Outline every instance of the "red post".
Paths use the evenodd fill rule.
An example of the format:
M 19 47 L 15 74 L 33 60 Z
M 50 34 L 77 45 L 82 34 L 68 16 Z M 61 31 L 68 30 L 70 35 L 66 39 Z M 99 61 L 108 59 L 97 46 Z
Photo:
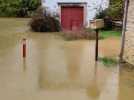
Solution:
M 22 46 L 23 44 L 22 48 L 23 58 L 26 58 L 26 41 L 25 37 L 22 41 Z

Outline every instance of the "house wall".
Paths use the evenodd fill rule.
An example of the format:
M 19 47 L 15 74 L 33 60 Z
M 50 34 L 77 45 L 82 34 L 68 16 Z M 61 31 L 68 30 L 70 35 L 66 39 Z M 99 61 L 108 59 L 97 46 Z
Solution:
M 134 0 L 130 0 L 130 2 L 128 12 L 127 26 L 126 37 L 125 42 L 125 46 L 124 59 L 131 64 L 133 64 L 134 66 Z
M 96 9 L 95 8 L 99 9 L 100 6 L 100 4 L 103 9 L 107 8 L 109 4 L 109 0 L 42 0 L 42 5 L 46 7 L 51 11 L 53 12 L 57 12 L 60 13 L 59 9 L 60 10 L 58 7 L 58 2 L 64 2 L 69 3 L 74 2 L 72 3 L 77 2 L 75 3 L 80 2 L 78 3 L 83 2 L 87 2 L 87 18 L 86 16 L 87 25 L 89 25 L 89 23 L 88 22 L 93 19 L 96 13 Z

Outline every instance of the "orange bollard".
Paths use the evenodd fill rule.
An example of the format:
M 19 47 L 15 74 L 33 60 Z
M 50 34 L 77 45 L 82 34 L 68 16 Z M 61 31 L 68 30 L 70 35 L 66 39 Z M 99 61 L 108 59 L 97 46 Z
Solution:
M 23 44 L 22 48 L 23 58 L 26 58 L 26 41 L 25 37 L 22 41 L 22 46 Z

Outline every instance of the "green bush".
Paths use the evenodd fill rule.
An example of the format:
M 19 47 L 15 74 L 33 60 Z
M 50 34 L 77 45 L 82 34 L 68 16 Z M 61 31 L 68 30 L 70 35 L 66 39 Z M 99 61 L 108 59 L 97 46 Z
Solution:
M 56 16 L 53 16 L 47 13 L 50 13 L 45 11 L 43 14 L 44 9 L 43 11 L 43 8 L 39 8 L 36 12 L 35 17 L 34 15 L 30 23 L 31 29 L 36 32 L 56 32 L 60 31 L 60 23 L 58 19 L 57 20 Z

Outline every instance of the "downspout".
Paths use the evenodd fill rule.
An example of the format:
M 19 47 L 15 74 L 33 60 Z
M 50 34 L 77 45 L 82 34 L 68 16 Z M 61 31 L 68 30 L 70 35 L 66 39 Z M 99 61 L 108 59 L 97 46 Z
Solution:
M 123 61 L 124 52 L 125 44 L 126 30 L 127 22 L 128 12 L 129 4 L 129 0 L 124 0 L 124 15 L 123 20 L 122 33 L 121 47 L 120 56 L 120 62 L 124 62 Z

